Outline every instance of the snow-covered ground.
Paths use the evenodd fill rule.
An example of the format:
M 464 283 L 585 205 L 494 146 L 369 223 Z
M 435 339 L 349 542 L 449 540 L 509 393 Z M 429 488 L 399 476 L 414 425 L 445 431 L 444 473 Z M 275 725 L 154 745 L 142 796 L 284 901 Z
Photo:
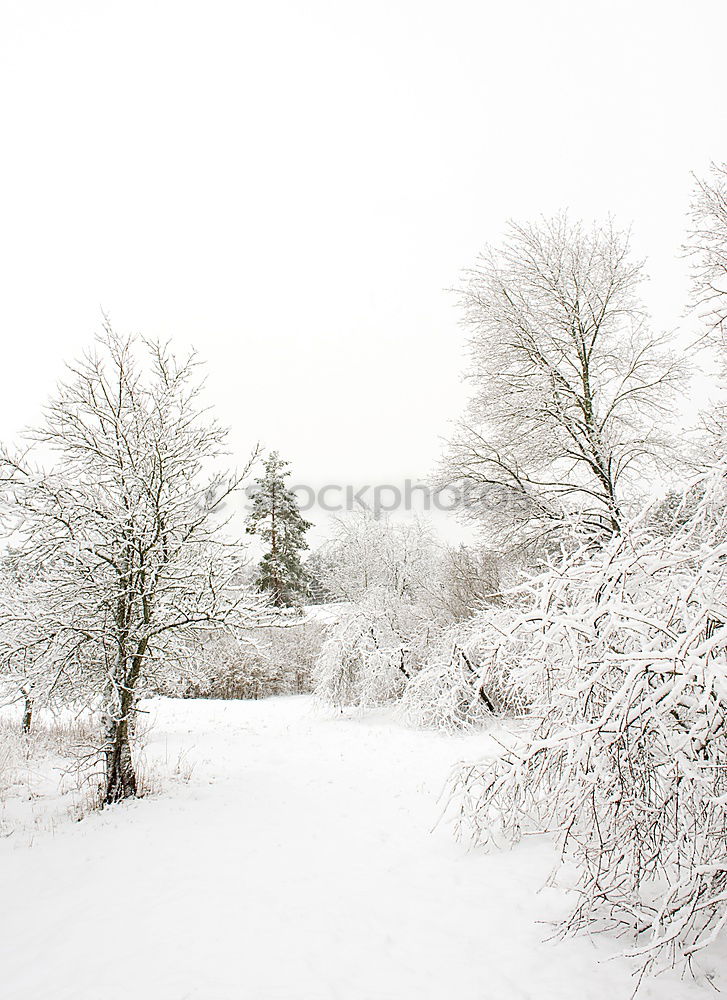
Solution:
M 147 770 L 161 785 L 160 793 L 36 833 L 32 845 L 19 833 L 0 839 L 0 998 L 8 1000 L 392 1000 L 627 1000 L 635 986 L 628 963 L 616 957 L 617 945 L 602 938 L 547 941 L 548 921 L 564 913 L 568 903 L 562 889 L 542 888 L 554 861 L 551 844 L 529 839 L 512 851 L 490 854 L 468 851 L 438 819 L 438 798 L 453 763 L 487 751 L 488 736 L 455 737 L 403 729 L 386 713 L 360 718 L 325 716 L 305 696 L 256 702 L 156 701 L 150 706 L 153 725 L 147 739 Z M 652 1000 L 683 1000 L 714 995 L 707 986 L 669 974 L 643 984 L 639 995 Z

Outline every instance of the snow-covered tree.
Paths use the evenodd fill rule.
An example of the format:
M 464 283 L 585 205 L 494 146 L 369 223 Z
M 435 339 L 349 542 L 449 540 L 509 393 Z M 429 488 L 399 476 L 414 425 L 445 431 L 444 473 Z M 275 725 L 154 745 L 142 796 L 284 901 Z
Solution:
M 502 592 L 513 575 L 514 566 L 501 555 L 484 546 L 469 546 L 462 544 L 458 546 L 445 548 L 441 562 L 441 587 L 442 599 L 453 619 L 460 620 L 470 617 L 485 606 L 502 604 Z
M 28 436 L 40 448 L 48 463 L 41 467 L 32 461 L 32 452 L 3 454 L 4 513 L 19 574 L 32 581 L 0 615 L 0 645 L 6 665 L 28 657 L 103 708 L 105 733 L 102 752 L 105 769 L 104 801 L 108 803 L 136 794 L 137 782 L 132 753 L 131 734 L 138 696 L 149 679 L 173 666 L 188 669 L 203 648 L 198 639 L 211 630 L 248 628 L 262 617 L 256 598 L 238 582 L 242 550 L 221 538 L 224 501 L 242 486 L 246 473 L 215 471 L 218 458 L 224 452 L 226 431 L 207 415 L 199 400 L 200 386 L 194 356 L 179 360 L 167 347 L 154 342 L 117 336 L 108 328 L 95 349 L 72 367 L 46 409 L 44 422 Z
M 696 189 L 692 207 L 692 226 L 685 249 L 693 261 L 693 281 L 697 309 L 722 346 L 727 352 L 727 163 L 713 165 L 709 176 L 696 179 Z
M 408 681 L 421 667 L 429 645 L 439 633 L 440 627 L 424 608 L 381 587 L 370 589 L 364 596 L 342 608 L 337 622 L 330 628 L 314 670 L 315 691 L 319 698 L 338 707 L 351 706 L 370 707 L 399 699 Z
M 402 703 L 404 716 L 410 725 L 451 731 L 490 724 L 494 716 L 522 715 L 528 707 L 528 699 L 521 680 L 521 666 L 527 640 L 512 627 L 517 612 L 511 607 L 493 607 L 444 629 L 429 647 L 420 671 L 412 677 L 403 694 Z
M 474 763 L 461 769 L 454 789 L 463 828 L 481 843 L 513 842 L 525 832 L 550 831 L 559 834 L 561 857 L 575 863 L 577 904 L 564 926 L 569 930 L 604 928 L 631 935 L 630 953 L 650 967 L 682 957 L 689 963 L 727 924 L 727 728 L 727 471 L 722 465 L 686 492 L 687 510 L 669 535 L 643 515 L 599 551 L 588 548 L 569 554 L 532 585 L 532 605 L 511 620 L 507 642 L 519 641 L 518 682 L 530 701 L 531 725 L 519 731 L 498 759 Z
M 483 607 L 503 604 L 498 558 L 486 550 L 447 549 L 438 542 L 425 521 L 395 522 L 374 517 L 369 512 L 359 512 L 339 520 L 333 537 L 318 551 L 317 570 L 329 591 L 347 602 L 323 647 L 315 673 L 316 690 L 323 699 L 338 704 L 370 705 L 405 697 L 406 712 L 411 722 L 427 725 L 460 725 L 482 718 L 481 707 L 489 702 L 477 680 L 484 666 L 475 656 L 469 657 L 465 625 L 459 631 L 447 628 L 455 621 L 468 618 Z M 449 694 L 442 695 L 439 685 L 447 687 Z M 473 701 L 473 712 L 462 706 Z
M 643 267 L 630 259 L 628 237 L 609 224 L 587 228 L 562 216 L 530 225 L 512 224 L 502 249 L 487 248 L 467 274 L 461 293 L 465 325 L 471 331 L 469 379 L 474 390 L 467 412 L 450 441 L 444 464 L 444 480 L 468 486 L 466 510 L 483 519 L 494 536 L 507 541 L 542 538 L 543 533 L 567 523 L 595 538 L 607 538 L 621 528 L 628 485 L 660 455 L 668 441 L 663 431 L 683 369 L 662 338 L 652 333 L 638 296 Z
M 715 164 L 707 177 L 696 180 L 696 190 L 692 207 L 692 224 L 685 250 L 691 259 L 695 310 L 700 320 L 705 324 L 707 345 L 712 353 L 711 366 L 715 364 L 722 394 L 722 399 L 702 414 L 708 437 L 708 454 L 713 454 L 715 447 L 720 455 L 727 456 L 727 407 L 723 396 L 727 388 L 727 163 Z
M 43 627 L 40 600 L 42 589 L 34 579 L 35 567 L 24 567 L 17 554 L 11 549 L 5 553 L 0 566 L 0 702 L 10 704 L 19 702 L 23 704 L 22 729 L 30 733 L 35 707 L 48 705 L 55 699 L 72 698 L 74 693 L 69 687 L 68 679 L 62 669 L 55 672 L 49 668 L 46 658 L 50 640 Z
M 252 506 L 248 519 L 248 532 L 261 538 L 266 550 L 259 565 L 257 583 L 261 591 L 269 593 L 273 604 L 280 607 L 297 605 L 307 592 L 308 581 L 306 572 L 301 560 L 301 553 L 309 547 L 305 535 L 311 524 L 302 518 L 296 497 L 286 484 L 289 463 L 280 459 L 277 452 L 272 452 L 265 462 L 265 475 L 255 481 L 255 487 L 251 493 Z
M 418 600 L 434 582 L 435 567 L 440 556 L 440 548 L 427 523 L 421 520 L 395 522 L 364 510 L 353 512 L 336 520 L 332 537 L 323 544 L 316 553 L 316 572 L 327 591 L 339 599 L 353 601 L 361 599 L 371 590 L 385 590 L 398 597 Z

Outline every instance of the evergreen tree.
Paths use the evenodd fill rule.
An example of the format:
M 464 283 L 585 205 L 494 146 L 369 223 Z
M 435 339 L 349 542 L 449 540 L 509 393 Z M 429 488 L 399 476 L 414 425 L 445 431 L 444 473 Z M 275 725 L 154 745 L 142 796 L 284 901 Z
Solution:
M 289 463 L 280 459 L 277 452 L 272 452 L 265 463 L 265 475 L 255 481 L 256 485 L 251 497 L 253 506 L 248 519 L 247 531 L 260 537 L 267 549 L 259 565 L 256 583 L 260 590 L 269 592 L 275 606 L 293 606 L 308 592 L 308 576 L 301 562 L 300 553 L 308 548 L 304 535 L 312 525 L 301 517 L 295 494 L 287 488 L 285 480 L 289 473 L 285 471 Z

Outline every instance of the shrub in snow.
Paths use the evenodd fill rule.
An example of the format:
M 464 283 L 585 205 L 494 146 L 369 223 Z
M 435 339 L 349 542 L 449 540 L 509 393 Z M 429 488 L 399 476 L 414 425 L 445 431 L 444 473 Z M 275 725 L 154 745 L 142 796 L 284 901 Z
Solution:
M 250 642 L 242 642 L 230 636 L 222 635 L 209 644 L 202 684 L 188 687 L 183 693 L 188 697 L 207 697 L 215 699 L 257 699 L 282 693 L 283 678 L 280 671 L 268 654 L 269 650 L 261 635 Z
M 300 694 L 312 691 L 314 667 L 321 649 L 326 630 L 323 623 L 306 616 L 304 611 L 304 620 L 302 624 L 265 630 L 261 641 L 267 643 L 267 659 L 273 669 L 273 676 L 279 679 L 279 694 Z
M 631 934 L 631 953 L 649 967 L 691 958 L 717 935 L 727 920 L 727 488 L 723 469 L 701 483 L 698 502 L 687 519 L 678 518 L 671 538 L 637 523 L 599 552 L 578 552 L 551 569 L 535 586 L 533 609 L 517 623 L 519 632 L 528 635 L 528 653 L 521 669 L 521 684 L 532 700 L 532 730 L 498 759 L 462 768 L 453 788 L 462 827 L 479 843 L 515 842 L 525 831 L 556 831 L 564 856 L 576 861 L 578 901 L 563 929 L 608 928 Z
M 411 679 L 404 693 L 402 703 L 404 715 L 409 724 L 421 727 L 455 730 L 484 724 L 495 714 L 521 714 L 527 702 L 518 678 L 518 673 L 523 637 L 512 626 L 512 611 L 493 610 L 446 629 L 436 643 L 421 671 Z
M 242 638 L 223 632 L 211 637 L 205 644 L 203 662 L 195 675 L 188 669 L 170 677 L 159 693 L 195 698 L 236 699 L 256 699 L 279 695 L 301 694 L 311 691 L 313 667 L 321 648 L 325 627 L 320 621 L 291 612 L 287 615 L 280 614 L 281 625 L 257 629 Z
M 315 691 L 321 699 L 338 707 L 379 705 L 399 698 L 411 676 L 420 669 L 428 647 L 439 631 L 439 626 L 431 621 L 427 613 L 415 604 L 384 589 L 379 588 L 368 592 L 362 599 L 343 610 L 337 623 L 332 626 L 323 646 L 314 670 Z

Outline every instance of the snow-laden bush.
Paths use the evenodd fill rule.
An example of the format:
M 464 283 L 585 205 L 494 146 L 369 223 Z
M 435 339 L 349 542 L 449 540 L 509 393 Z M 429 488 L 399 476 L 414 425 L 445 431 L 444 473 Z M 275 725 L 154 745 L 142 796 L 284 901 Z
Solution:
M 242 638 L 221 632 L 211 637 L 196 655 L 197 663 L 195 672 L 188 663 L 184 670 L 169 674 L 159 693 L 175 696 L 227 699 L 257 699 L 271 696 L 307 693 L 311 690 L 313 669 L 322 645 L 325 628 L 323 622 L 291 612 L 287 617 L 281 614 L 282 625 L 258 629 Z
M 524 639 L 514 626 L 512 609 L 493 609 L 446 629 L 436 643 L 421 671 L 411 679 L 403 695 L 402 706 L 405 720 L 412 726 L 453 730 L 485 724 L 493 715 L 522 714 L 527 703 L 519 678 Z
M 401 696 L 408 681 L 421 667 L 430 644 L 441 629 L 426 611 L 414 603 L 383 588 L 369 590 L 363 598 L 343 609 L 337 623 L 330 628 L 314 670 L 315 691 L 320 699 L 337 707 L 350 706 L 370 707 L 395 700 Z
M 268 655 L 268 647 L 262 636 L 253 636 L 248 641 L 223 633 L 214 636 L 205 644 L 204 658 L 195 676 L 188 670 L 179 676 L 179 687 L 170 692 L 184 697 L 222 699 L 256 699 L 282 693 L 280 673 Z
M 520 680 L 532 701 L 532 730 L 495 760 L 463 767 L 452 792 L 460 811 L 460 825 L 479 843 L 515 842 L 526 830 L 559 833 L 562 856 L 576 862 L 578 902 L 563 929 L 600 928 L 631 934 L 630 952 L 650 968 L 692 957 L 719 933 L 727 919 L 727 483 L 723 469 L 712 474 L 701 485 L 701 499 L 687 519 L 675 518 L 675 533 L 670 537 L 637 523 L 599 552 L 580 552 L 565 559 L 537 582 L 532 609 L 517 622 L 517 630 L 529 636 L 529 646 Z

